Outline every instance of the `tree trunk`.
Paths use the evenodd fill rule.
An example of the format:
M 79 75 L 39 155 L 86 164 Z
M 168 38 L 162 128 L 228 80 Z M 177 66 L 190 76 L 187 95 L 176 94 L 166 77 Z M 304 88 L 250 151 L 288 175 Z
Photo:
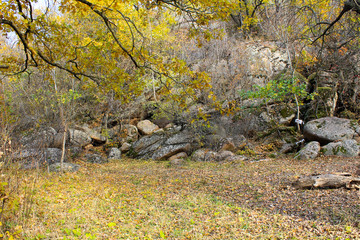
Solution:
M 298 189 L 302 189 L 323 188 L 339 188 L 344 187 L 348 189 L 360 189 L 360 178 L 356 178 L 351 176 L 351 174 L 347 173 L 337 173 L 333 174 L 325 174 L 313 176 L 307 176 L 299 179 L 295 182 L 293 184 L 294 187 Z

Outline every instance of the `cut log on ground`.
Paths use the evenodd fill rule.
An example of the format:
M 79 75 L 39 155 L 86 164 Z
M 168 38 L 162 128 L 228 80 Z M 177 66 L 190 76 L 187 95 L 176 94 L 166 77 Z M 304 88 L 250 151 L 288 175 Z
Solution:
M 351 174 L 347 173 L 336 173 L 332 174 L 326 174 L 311 176 L 302 177 L 293 183 L 293 187 L 297 188 L 298 189 L 309 189 L 322 188 L 320 189 L 327 188 L 339 188 L 344 187 L 348 189 L 360 189 L 360 178 L 353 177 Z

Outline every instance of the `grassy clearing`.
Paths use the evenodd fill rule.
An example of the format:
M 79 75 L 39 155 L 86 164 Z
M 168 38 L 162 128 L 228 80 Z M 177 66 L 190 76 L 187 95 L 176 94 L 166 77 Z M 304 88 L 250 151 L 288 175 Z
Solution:
M 348 191 L 343 189 L 321 190 L 294 190 L 288 186 L 299 175 L 328 171 L 351 171 L 352 167 L 359 164 L 359 159 L 344 160 L 323 158 L 312 162 L 300 162 L 287 159 L 258 162 L 208 163 L 196 163 L 190 162 L 182 168 L 172 168 L 165 162 L 160 162 L 129 160 L 115 161 L 102 165 L 80 163 L 83 167 L 76 173 L 57 174 L 38 171 L 8 170 L 1 175 L 2 182 L 11 182 L 2 188 L 10 196 L 6 203 L 2 217 L 4 238 L 35 239 L 337 239 L 356 239 L 360 236 L 359 219 L 360 208 L 358 191 Z

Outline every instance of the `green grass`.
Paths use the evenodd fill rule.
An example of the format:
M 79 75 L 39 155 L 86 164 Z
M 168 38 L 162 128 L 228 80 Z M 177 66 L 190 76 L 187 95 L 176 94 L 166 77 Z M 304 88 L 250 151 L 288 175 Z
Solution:
M 288 182 L 305 173 L 304 164 L 310 173 L 319 166 L 328 167 L 330 163 L 328 159 L 324 159 L 319 162 L 303 164 L 292 160 L 274 160 L 255 163 L 228 163 L 224 164 L 206 163 L 191 163 L 181 168 L 169 168 L 167 162 L 157 162 L 132 160 L 116 161 L 101 165 L 81 163 L 82 167 L 79 172 L 62 174 L 32 171 L 17 170 L 12 172 L 3 170 L 2 181 L 18 182 L 3 191 L 9 195 L 2 218 L 2 234 L 8 239 L 10 235 L 19 239 L 336 239 L 356 239 L 360 231 L 356 218 L 359 211 L 358 199 L 347 203 L 342 197 L 349 199 L 353 194 L 356 198 L 357 192 L 340 190 L 295 190 L 288 187 Z M 17 191 L 10 191 L 12 186 Z M 337 207 L 337 203 L 344 204 Z

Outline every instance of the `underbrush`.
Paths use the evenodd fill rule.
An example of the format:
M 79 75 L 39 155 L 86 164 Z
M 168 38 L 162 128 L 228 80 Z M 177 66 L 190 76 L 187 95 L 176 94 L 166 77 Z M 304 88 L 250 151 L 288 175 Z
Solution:
M 4 239 L 188 239 L 337 239 L 356 239 L 360 233 L 358 218 L 360 212 L 358 191 L 350 191 L 342 189 L 320 190 L 294 190 L 288 185 L 298 176 L 319 171 L 344 171 L 359 163 L 358 159 L 343 161 L 339 159 L 321 159 L 310 162 L 302 162 L 285 159 L 255 162 L 203 163 L 188 162 L 184 167 L 172 168 L 165 162 L 130 160 L 115 161 L 102 165 L 80 163 L 82 167 L 79 172 L 59 174 L 40 170 L 29 171 L 14 169 L 3 169 L 1 177 L 3 210 L 1 216 L 2 232 Z

